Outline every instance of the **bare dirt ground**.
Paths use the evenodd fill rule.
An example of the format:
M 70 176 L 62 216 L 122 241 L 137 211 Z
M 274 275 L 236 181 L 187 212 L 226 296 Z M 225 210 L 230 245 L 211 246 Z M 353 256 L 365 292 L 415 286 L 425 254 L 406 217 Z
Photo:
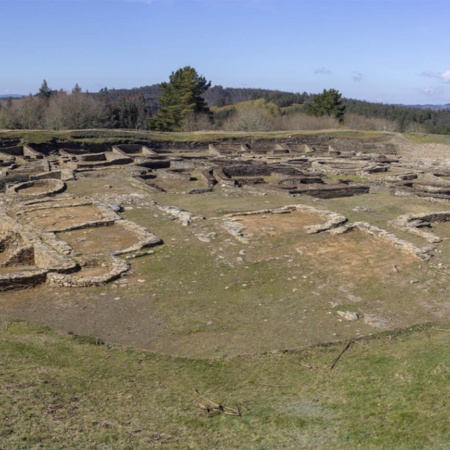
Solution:
M 287 214 L 264 214 L 244 216 L 237 217 L 237 221 L 243 224 L 248 232 L 256 237 L 260 237 L 262 235 L 277 236 L 281 234 L 292 232 L 304 233 L 304 227 L 310 225 L 319 224 L 322 220 L 320 216 L 298 211 L 294 211 Z
M 34 222 L 35 226 L 43 229 L 64 228 L 69 227 L 84 222 L 100 219 L 103 217 L 95 206 L 89 205 L 83 205 L 81 206 L 69 206 L 56 211 L 52 209 L 40 209 L 36 211 L 30 211 L 23 214 L 19 220 L 23 223 L 30 221 Z

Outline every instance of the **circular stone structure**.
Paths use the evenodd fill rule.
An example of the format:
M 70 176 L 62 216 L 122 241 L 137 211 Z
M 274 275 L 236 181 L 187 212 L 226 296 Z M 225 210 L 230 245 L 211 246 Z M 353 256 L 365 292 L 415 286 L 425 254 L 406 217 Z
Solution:
M 18 195 L 22 198 L 29 198 L 31 199 L 45 197 L 45 196 L 57 194 L 64 191 L 66 187 L 65 183 L 63 181 L 56 179 L 40 179 L 11 185 L 7 187 L 7 194 L 14 194 Z

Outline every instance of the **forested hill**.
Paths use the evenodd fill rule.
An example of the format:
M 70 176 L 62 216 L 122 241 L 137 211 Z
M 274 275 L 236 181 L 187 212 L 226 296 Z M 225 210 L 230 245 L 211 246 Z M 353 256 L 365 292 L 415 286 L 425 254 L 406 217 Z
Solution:
M 396 122 L 400 131 L 404 131 L 418 125 L 422 126 L 425 132 L 439 134 L 450 134 L 450 108 L 445 108 L 441 109 L 419 108 L 416 106 L 409 106 L 374 103 L 359 100 L 349 99 L 345 99 L 346 112 L 368 117 L 374 117 L 391 121 Z
M 343 98 L 347 113 L 351 113 L 367 117 L 383 119 L 397 122 L 399 130 L 405 130 L 416 124 L 424 127 L 425 131 L 431 133 L 450 134 L 450 105 L 436 106 L 428 105 L 399 105 L 376 103 L 353 99 Z M 312 99 L 313 95 L 305 92 L 297 93 L 274 90 L 254 88 L 227 88 L 217 85 L 210 88 L 203 96 L 210 107 L 215 106 L 219 107 L 263 98 L 268 102 L 274 103 L 281 108 L 293 105 L 301 105 L 307 103 Z M 159 107 L 159 99 L 161 92 L 159 84 L 130 89 L 104 89 L 93 95 L 98 98 L 102 98 L 109 105 L 121 105 L 122 109 L 129 105 L 139 105 L 152 115 L 156 113 Z
M 156 116 L 160 105 L 161 88 L 159 84 L 130 89 L 102 89 L 96 93 L 85 93 L 77 85 L 71 93 L 50 89 L 45 81 L 38 94 L 20 98 L 0 98 L 0 128 L 31 128 L 35 129 L 46 128 L 52 129 L 105 127 L 112 128 L 151 129 L 150 119 Z M 313 100 L 315 94 L 287 92 L 276 90 L 253 88 L 230 88 L 217 85 L 210 88 L 203 94 L 208 106 L 213 108 L 213 121 L 182 125 L 189 131 L 196 131 L 192 127 L 202 129 L 234 129 L 241 132 L 251 125 L 241 123 L 243 113 L 240 106 L 245 106 L 245 122 L 256 121 L 263 130 L 284 129 L 303 129 L 300 127 L 323 126 L 329 127 L 333 124 L 318 124 L 306 123 L 305 115 L 308 111 L 308 106 Z M 399 105 L 376 103 L 342 97 L 342 103 L 345 107 L 342 123 L 349 127 L 423 133 L 450 134 L 450 105 L 437 106 L 415 105 Z M 247 101 L 248 105 L 233 106 Z
M 281 91 L 255 88 L 226 88 L 219 85 L 210 88 L 206 93 L 204 97 L 209 107 L 216 106 L 223 106 L 263 98 L 271 102 L 276 103 L 279 107 L 289 106 L 293 104 L 302 104 L 309 100 L 312 95 L 305 92 L 301 94 Z M 158 84 L 138 88 L 126 89 L 110 89 L 104 88 L 94 95 L 95 97 L 102 98 L 111 104 L 119 103 L 131 100 L 143 100 L 147 109 L 153 114 L 158 110 L 161 90 Z
M 301 94 L 276 90 L 272 90 L 255 88 L 223 88 L 220 84 L 209 89 L 204 96 L 209 106 L 223 106 L 262 98 L 269 102 L 272 102 L 281 107 L 291 106 L 293 104 L 302 104 L 306 102 L 311 98 L 311 94 L 305 92 Z

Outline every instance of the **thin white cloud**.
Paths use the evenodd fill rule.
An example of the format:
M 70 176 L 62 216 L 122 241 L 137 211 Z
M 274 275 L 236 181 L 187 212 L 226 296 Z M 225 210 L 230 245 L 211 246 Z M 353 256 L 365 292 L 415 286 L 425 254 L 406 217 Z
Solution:
M 315 69 L 314 72 L 315 75 L 329 75 L 333 72 L 329 69 L 324 67 L 320 67 L 322 68 Z
M 447 84 L 450 83 L 450 70 L 446 70 L 442 72 L 427 71 L 423 72 L 422 73 L 421 75 L 425 77 L 438 79 L 442 82 Z
M 429 97 L 433 97 L 442 96 L 444 92 L 443 88 L 440 86 L 428 86 L 424 88 L 419 91 L 423 94 L 424 94 Z
M 440 74 L 440 79 L 445 83 L 450 83 L 450 70 L 446 70 Z

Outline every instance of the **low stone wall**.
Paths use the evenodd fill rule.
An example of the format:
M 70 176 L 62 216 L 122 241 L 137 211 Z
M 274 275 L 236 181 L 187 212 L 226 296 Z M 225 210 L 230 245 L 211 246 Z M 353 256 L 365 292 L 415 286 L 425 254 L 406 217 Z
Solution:
M 0 267 L 9 267 L 21 265 L 27 266 L 30 265 L 34 265 L 35 261 L 34 250 L 33 246 L 29 245 L 17 247 L 14 250 L 10 251 L 5 261 L 0 263 Z
M 19 241 L 17 243 L 16 248 L 11 251 L 11 254 L 1 266 L 11 268 L 10 272 L 4 275 L 0 275 L 0 290 L 17 289 L 32 287 L 40 283 L 45 282 L 47 274 L 51 271 L 64 273 L 73 272 L 77 267 L 76 263 L 66 256 L 60 254 L 47 244 L 43 243 L 39 237 L 26 227 L 24 227 L 13 219 L 5 214 L 0 212 L 0 230 L 4 232 L 17 233 Z M 19 266 L 34 266 L 34 269 L 21 270 Z M 15 270 L 16 265 L 19 269 Z
M 157 153 L 152 150 L 145 145 L 135 144 L 119 144 L 112 147 L 112 151 L 123 155 L 128 155 L 148 157 L 157 156 Z
M 24 205 L 20 210 L 16 212 L 16 217 L 18 218 L 30 212 L 39 210 L 52 209 L 56 210 L 70 207 L 87 206 L 95 206 L 102 216 L 102 218 L 89 221 L 84 221 L 64 227 L 57 226 L 53 227 L 50 226 L 45 229 L 46 232 L 56 232 L 71 231 L 84 228 L 105 226 L 110 225 L 122 218 L 109 207 L 100 203 L 89 201 L 77 201 L 61 203 L 45 201 L 40 203 L 28 205 Z
M 356 195 L 366 194 L 370 192 L 370 187 L 366 185 L 354 184 L 356 185 L 345 185 L 341 184 L 329 185 L 325 184 L 319 186 L 309 185 L 299 188 L 294 189 L 289 192 L 291 197 L 295 197 L 305 195 L 326 199 L 327 198 L 335 198 L 351 196 Z
M 390 222 L 393 225 L 405 231 L 407 231 L 422 238 L 431 243 L 438 243 L 442 241 L 440 237 L 431 232 L 424 231 L 422 228 L 431 226 L 432 223 L 438 222 L 446 222 L 450 221 L 450 211 L 437 212 L 416 214 L 408 214 L 400 216 Z
M 50 272 L 65 273 L 70 273 L 76 271 L 78 267 L 77 263 L 67 256 L 59 253 L 54 249 L 48 245 L 44 244 L 39 238 L 34 243 L 35 263 L 38 268 L 44 269 Z
M 200 172 L 201 176 L 204 178 L 208 186 L 208 188 L 213 188 L 217 183 L 217 181 L 213 175 L 213 169 L 211 168 L 207 168 L 209 169 L 205 169 Z
M 38 179 L 21 183 L 10 185 L 6 187 L 6 195 L 17 195 L 21 197 L 21 200 L 29 200 L 46 197 L 50 195 L 55 195 L 62 192 L 66 189 L 65 183 L 59 179 Z M 33 192 L 26 193 L 20 192 L 34 188 L 38 189 L 42 192 L 31 193 Z
M 232 164 L 234 165 L 223 166 L 222 169 L 224 174 L 229 177 L 244 176 L 270 176 L 272 171 L 271 167 L 266 164 Z
M 61 148 L 63 149 L 59 149 L 59 152 L 60 156 L 75 160 L 82 156 L 83 155 L 85 155 L 89 153 L 89 151 L 85 149 L 73 149 Z
M 171 166 L 171 161 L 166 159 L 151 159 L 143 161 L 140 161 L 138 165 L 139 166 L 146 168 L 155 170 L 157 169 L 161 169 L 170 168 Z
M 40 269 L 34 270 L 26 270 L 22 271 L 14 272 L 4 275 L 0 275 L 0 291 L 23 289 L 33 287 L 46 281 L 47 271 Z
M 138 225 L 133 222 L 126 220 L 122 219 L 115 222 L 115 226 L 120 226 L 124 228 L 137 236 L 138 242 L 135 244 L 127 248 L 113 253 L 115 256 L 133 252 L 142 250 L 142 249 L 151 247 L 162 244 L 163 242 L 160 238 L 152 233 L 146 229 Z
M 130 269 L 130 264 L 127 262 L 117 257 L 111 256 L 108 261 L 109 271 L 103 275 L 97 276 L 86 276 L 74 274 L 48 273 L 47 277 L 47 281 L 51 286 L 70 287 L 85 287 L 103 285 L 118 278 Z
M 231 187 L 235 187 L 236 185 L 236 181 L 226 175 L 220 167 L 215 167 L 213 170 L 213 174 L 215 178 L 219 183 L 221 186 L 226 187 L 226 186 Z
M 283 186 L 295 185 L 304 184 L 324 184 L 324 182 L 322 178 L 313 176 L 300 176 L 298 177 L 291 177 L 281 178 L 279 182 L 278 181 L 278 185 Z
M 325 159 L 314 161 L 311 162 L 311 167 L 314 171 L 334 175 L 357 175 L 363 172 L 370 173 L 377 171 L 385 171 L 388 169 L 384 166 L 369 163 L 367 161 L 332 159 L 327 160 Z
M 274 176 L 287 176 L 294 177 L 303 175 L 302 171 L 297 168 L 288 166 L 286 165 L 273 165 L 273 164 L 268 166 L 272 169 L 270 174 Z
M 222 219 L 215 219 L 218 220 L 222 220 L 221 226 L 225 229 L 238 240 L 244 243 L 249 243 L 249 236 L 246 235 L 245 230 L 245 226 L 235 220 L 238 217 L 253 215 L 272 214 L 283 214 L 295 211 L 303 211 L 311 214 L 315 214 L 325 219 L 325 221 L 319 224 L 306 226 L 304 227 L 306 234 L 315 234 L 327 231 L 341 226 L 347 222 L 347 218 L 344 216 L 332 211 L 324 210 L 305 205 L 288 205 L 283 207 L 235 213 L 224 215 Z
M 42 159 L 46 156 L 45 155 L 37 151 L 30 146 L 29 145 L 25 145 L 24 147 L 23 145 L 23 155 L 32 159 Z
M 61 239 L 53 232 L 45 232 L 40 235 L 45 243 L 53 248 L 61 254 L 66 255 L 70 255 L 72 252 L 72 247 L 66 242 Z
M 30 287 L 47 280 L 51 285 L 67 287 L 79 287 L 99 285 L 104 284 L 119 277 L 130 268 L 130 264 L 116 256 L 136 252 L 162 243 L 161 239 L 146 229 L 132 222 L 124 220 L 106 205 L 90 201 L 69 201 L 56 202 L 45 200 L 38 200 L 22 206 L 16 213 L 18 217 L 29 212 L 39 210 L 54 209 L 56 214 L 65 207 L 87 206 L 94 205 L 101 213 L 102 219 L 80 223 L 67 227 L 57 227 L 50 231 L 34 230 L 32 222 L 22 225 L 4 213 L 0 213 L 0 233 L 4 235 L 0 240 L 0 249 L 5 250 L 11 243 L 12 237 L 8 238 L 6 234 L 15 232 L 19 234 L 20 240 L 7 258 L 3 258 L 3 265 L 7 267 L 17 265 L 21 266 L 25 264 L 34 265 L 37 269 L 14 273 L 13 269 L 6 275 L 0 277 L 0 290 Z M 106 267 L 104 261 L 100 263 L 91 260 L 84 270 L 72 258 L 72 249 L 70 245 L 58 237 L 55 232 L 67 231 L 94 226 L 113 225 L 126 228 L 128 233 L 136 235 L 136 244 L 115 252 L 107 257 Z M 105 267 L 104 274 L 98 275 L 97 265 Z M 94 269 L 95 275 L 89 275 L 89 263 Z
M 235 178 L 235 182 L 236 182 L 238 186 L 249 185 L 251 185 L 264 184 L 265 182 L 264 178 L 254 177 L 250 177 L 248 178 Z
M 199 217 L 194 217 L 192 213 L 177 207 L 173 206 L 165 205 L 161 205 L 154 201 L 151 203 L 157 207 L 157 208 L 165 213 L 170 215 L 177 219 L 184 227 L 190 225 L 193 219 Z
M 60 170 L 55 170 L 57 171 L 53 171 L 45 172 L 33 175 L 30 176 L 30 181 L 33 181 L 45 179 L 51 179 L 62 180 L 63 176 L 62 175 L 62 171 Z
M 85 161 L 83 162 L 77 162 L 77 169 L 94 169 L 98 167 L 106 167 L 116 165 L 124 165 L 132 163 L 133 159 L 127 156 L 117 154 L 109 152 L 104 154 L 106 160 L 102 160 L 95 162 L 94 161 L 90 162 Z
M 2 156 L 4 155 L 16 157 L 14 156 L 21 156 L 24 154 L 23 147 L 24 146 L 13 146 L 11 147 L 2 147 L 0 150 L 0 155 Z
M 356 229 L 378 238 L 392 245 L 397 248 L 414 256 L 421 260 L 426 261 L 431 258 L 431 252 L 436 248 L 432 245 L 421 248 L 410 242 L 401 239 L 394 235 L 393 233 L 370 224 L 366 222 L 355 222 L 347 224 L 342 227 L 331 230 L 330 234 L 339 234 Z

